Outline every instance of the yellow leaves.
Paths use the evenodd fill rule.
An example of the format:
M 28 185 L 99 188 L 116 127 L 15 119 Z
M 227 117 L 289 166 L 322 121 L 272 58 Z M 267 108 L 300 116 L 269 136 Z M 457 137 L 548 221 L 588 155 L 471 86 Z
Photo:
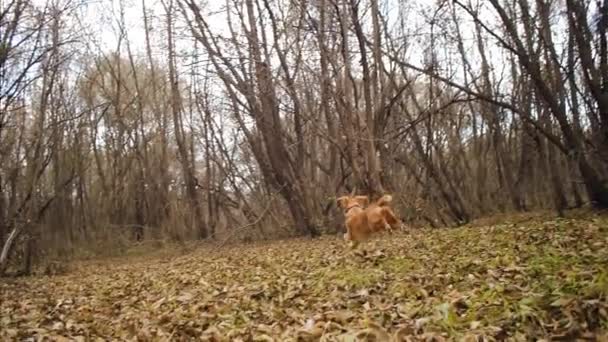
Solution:
M 429 297 L 429 293 L 424 288 L 420 288 L 418 291 L 419 296 L 424 299 Z
M 194 296 L 192 293 L 188 292 L 184 292 L 174 299 L 182 304 L 186 304 L 192 301 L 194 297 Z
M 481 326 L 482 322 L 478 321 L 472 321 L 471 323 L 470 321 L 469 327 L 471 330 L 475 330 L 479 328 Z
M 366 328 L 357 332 L 355 336 L 359 339 L 369 341 L 387 341 L 387 342 L 391 341 L 391 337 L 387 331 L 382 327 L 375 323 L 370 321 L 366 321 Z
M 357 253 L 348 252 L 342 241 L 328 237 L 312 240 L 303 239 L 227 248 L 211 251 L 204 249 L 168 261 L 128 262 L 102 268 L 91 265 L 57 278 L 35 278 L 0 281 L 0 340 L 23 340 L 33 336 L 93 341 L 104 340 L 301 341 L 338 341 L 503 340 L 508 335 L 520 340 L 591 334 L 608 325 L 606 250 L 604 232 L 585 227 L 589 223 L 570 221 L 566 223 L 544 225 L 528 223 L 530 227 L 464 228 L 445 230 L 421 230 L 413 234 L 382 237 L 373 243 L 379 248 Z
M 298 330 L 298 338 L 304 340 L 315 340 L 322 336 L 324 332 L 324 326 L 325 326 L 324 322 L 316 322 L 313 318 L 309 318 L 301 329 Z
M 201 339 L 202 341 L 215 342 L 219 342 L 228 341 L 228 340 L 220 331 L 217 327 L 213 326 L 205 330 L 202 334 Z
M 352 311 L 342 310 L 338 310 L 336 311 L 330 311 L 325 314 L 326 318 L 330 320 L 343 325 L 348 323 L 352 320 L 355 315 Z
M 258 342 L 274 342 L 275 340 L 275 339 L 265 334 L 261 334 L 263 335 L 259 335 L 253 338 L 253 341 Z
M 11 328 L 10 329 L 6 329 L 4 332 L 4 336 L 5 336 L 11 339 L 17 338 L 19 332 L 17 329 Z
M 59 321 L 58 322 L 54 322 L 51 327 L 51 330 L 56 331 L 60 331 L 64 330 L 65 326 L 65 324 L 63 322 Z
M 560 297 L 551 303 L 550 305 L 554 307 L 566 307 L 570 305 L 574 300 L 574 298 L 570 297 Z
M 166 301 L 166 297 L 162 297 L 151 305 L 151 309 L 154 310 L 158 310 L 161 306 Z

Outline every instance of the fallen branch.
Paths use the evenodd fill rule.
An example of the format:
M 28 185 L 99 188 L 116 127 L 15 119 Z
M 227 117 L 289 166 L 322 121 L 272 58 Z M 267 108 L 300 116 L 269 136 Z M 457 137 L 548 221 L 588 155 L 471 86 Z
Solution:
M 21 233 L 22 229 L 19 225 L 15 225 L 4 244 L 2 250 L 0 254 L 0 276 L 3 276 L 6 267 L 8 263 L 8 257 L 12 247 L 16 239 Z
M 270 210 L 271 206 L 272 205 L 277 194 L 282 188 L 271 195 L 271 197 L 265 209 L 258 216 L 255 220 L 242 226 L 236 228 L 232 230 L 231 234 L 229 235 L 220 243 L 213 249 L 214 251 L 222 247 L 238 232 L 256 225 L 263 219 Z
M 270 201 L 268 205 L 264 210 L 257 218 L 257 219 L 252 222 L 236 228 L 232 230 L 231 234 L 224 239 L 214 250 L 222 247 L 238 232 L 245 229 L 252 227 L 256 225 L 264 218 L 271 207 L 272 201 Z

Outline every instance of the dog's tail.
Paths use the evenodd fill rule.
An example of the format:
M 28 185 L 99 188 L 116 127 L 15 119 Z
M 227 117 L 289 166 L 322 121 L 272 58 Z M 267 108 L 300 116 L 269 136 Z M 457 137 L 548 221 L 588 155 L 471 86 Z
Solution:
M 377 205 L 380 206 L 385 206 L 389 205 L 392 201 L 392 196 L 390 195 L 383 195 L 379 200 L 378 198 Z

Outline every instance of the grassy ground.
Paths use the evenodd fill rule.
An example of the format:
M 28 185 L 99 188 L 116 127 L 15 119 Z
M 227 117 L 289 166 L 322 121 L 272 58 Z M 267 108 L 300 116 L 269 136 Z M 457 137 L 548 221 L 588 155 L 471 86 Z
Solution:
M 487 340 L 589 339 L 605 341 L 608 337 L 608 217 L 585 216 L 574 219 L 542 220 L 534 219 L 494 222 L 490 225 L 437 230 L 420 230 L 378 238 L 355 253 L 346 249 L 344 242 L 332 236 L 314 240 L 293 240 L 217 249 L 201 248 L 182 256 L 145 259 L 140 257 L 126 262 L 86 262 L 64 276 L 11 279 L 0 279 L 0 340 L 19 340 L 31 336 L 85 340 L 191 340 L 194 336 L 206 340 L 348 341 L 361 340 L 392 341 L 423 340 L 474 340 L 482 335 Z

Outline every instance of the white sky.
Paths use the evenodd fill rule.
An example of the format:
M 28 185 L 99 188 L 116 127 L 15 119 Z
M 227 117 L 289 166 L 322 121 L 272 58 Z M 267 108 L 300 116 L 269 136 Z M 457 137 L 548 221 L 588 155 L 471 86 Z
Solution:
M 121 5 L 124 9 L 125 21 L 128 27 L 127 33 L 134 52 L 143 52 L 145 47 L 145 35 L 141 0 L 87 0 L 88 5 L 81 8 L 81 17 L 87 19 L 82 24 L 87 32 L 90 32 L 100 46 L 106 51 L 110 51 L 116 48 L 119 35 L 119 28 L 118 21 Z M 219 0 L 212 1 L 206 5 L 201 0 L 201 6 L 213 31 L 219 33 L 227 33 L 227 26 L 225 16 L 221 10 L 226 2 Z M 163 27 L 157 28 L 152 26 L 152 40 L 163 39 L 166 26 L 164 20 L 165 10 L 160 0 L 145 0 L 147 9 L 155 18 L 150 21 L 157 24 L 159 19 L 163 21 Z M 381 10 L 389 22 L 389 26 L 394 25 L 398 18 L 398 0 L 382 1 Z M 412 27 L 420 25 L 420 18 L 411 12 L 407 20 Z M 420 8 L 430 5 L 424 0 L 415 0 L 409 2 Z M 177 17 L 181 20 L 181 15 L 176 4 L 174 4 Z M 41 2 L 46 0 L 36 0 Z

